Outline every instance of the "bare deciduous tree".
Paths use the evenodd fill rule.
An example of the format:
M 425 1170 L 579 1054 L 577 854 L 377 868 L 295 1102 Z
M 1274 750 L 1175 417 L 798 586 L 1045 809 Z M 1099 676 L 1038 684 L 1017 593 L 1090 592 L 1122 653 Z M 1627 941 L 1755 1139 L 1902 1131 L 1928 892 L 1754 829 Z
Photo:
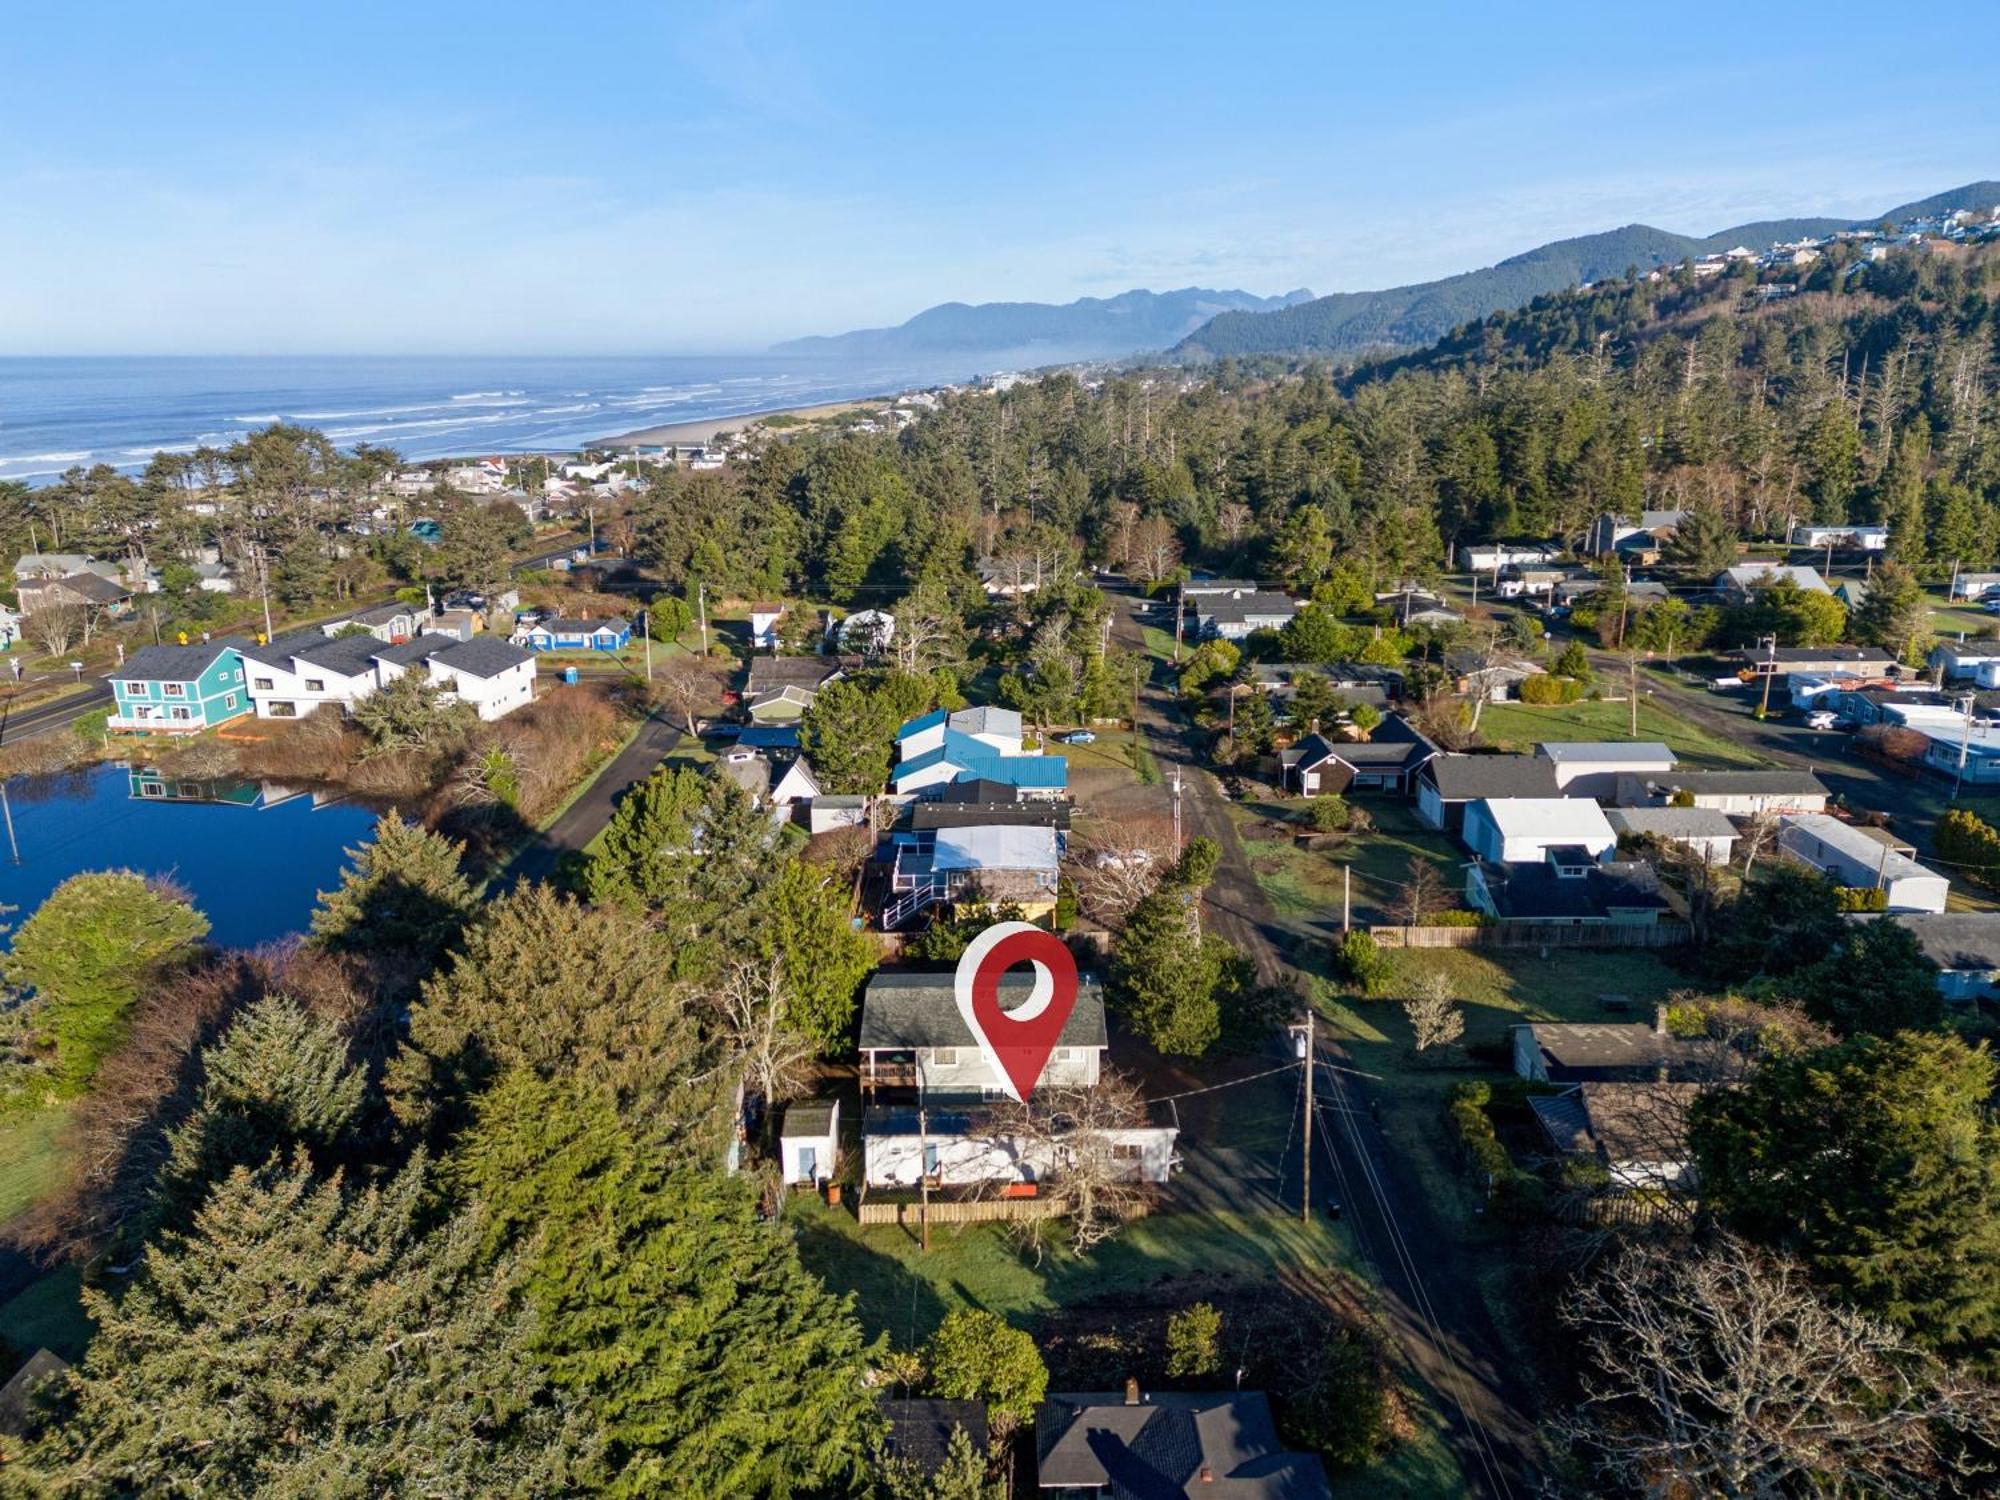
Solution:
M 697 734 L 698 716 L 719 712 L 721 705 L 721 689 L 718 677 L 700 658 L 684 655 L 669 656 L 660 666 L 652 689 L 657 702 L 683 720 L 690 735 Z
M 1134 1083 L 1120 1075 L 1106 1071 L 1096 1086 L 1037 1089 L 1025 1104 L 1010 1102 L 995 1110 L 992 1122 L 995 1134 L 1013 1140 L 1025 1158 L 1046 1166 L 1040 1195 L 1069 1225 L 1071 1248 L 1081 1255 L 1115 1235 L 1146 1201 L 1149 1190 L 1140 1173 L 1134 1145 L 1123 1134 L 1147 1125 L 1145 1106 Z
M 1406 879 L 1401 885 L 1393 909 L 1399 920 L 1405 925 L 1414 927 L 1423 925 L 1433 916 L 1451 906 L 1451 899 L 1435 865 L 1421 855 L 1412 855 L 1406 866 Z
M 68 604 L 47 605 L 36 610 L 26 618 L 25 627 L 31 638 L 51 656 L 62 656 L 84 632 L 87 624 L 87 612 L 80 606 Z
M 1589 1364 L 1583 1403 L 1559 1423 L 1562 1434 L 1611 1484 L 1647 1495 L 1787 1496 L 1821 1489 L 1831 1476 L 1839 1493 L 1934 1495 L 1949 1479 L 1977 1472 L 1972 1454 L 1996 1435 L 1994 1392 L 1925 1355 L 1896 1331 L 1820 1298 L 1797 1263 L 1767 1255 L 1725 1236 L 1698 1254 L 1679 1241 L 1638 1245 L 1580 1288 L 1563 1310 L 1564 1321 L 1583 1338 Z
M 1415 1049 L 1420 1052 L 1458 1041 L 1464 1033 L 1465 1021 L 1463 1012 L 1454 998 L 1449 980 L 1442 973 L 1432 970 L 1418 975 L 1411 987 L 1412 994 L 1404 1001 L 1404 1009 L 1412 1027 Z
M 1179 563 L 1182 551 L 1172 525 L 1164 516 L 1152 515 L 1141 519 L 1133 526 L 1131 568 L 1134 575 L 1143 582 L 1153 583 L 1167 577 Z
M 1171 823 L 1164 819 L 1119 819 L 1095 818 L 1079 826 L 1070 838 L 1067 851 L 1068 871 L 1084 913 L 1107 926 L 1117 926 L 1157 885 L 1173 864 Z
M 712 1001 L 731 1049 L 741 1060 L 747 1089 L 762 1096 L 769 1107 L 796 1095 L 804 1088 L 814 1047 L 790 1025 L 788 996 L 781 955 L 767 959 L 746 959 L 731 966 L 715 993 Z

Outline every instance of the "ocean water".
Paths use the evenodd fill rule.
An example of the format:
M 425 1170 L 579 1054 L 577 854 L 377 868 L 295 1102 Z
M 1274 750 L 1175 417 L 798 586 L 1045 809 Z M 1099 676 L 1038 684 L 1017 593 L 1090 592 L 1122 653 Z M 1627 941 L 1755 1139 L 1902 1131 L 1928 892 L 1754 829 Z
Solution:
M 0 358 L 0 478 L 44 483 L 73 465 L 104 463 L 127 471 L 143 468 L 155 453 L 227 445 L 276 420 L 319 428 L 344 450 L 360 442 L 389 446 L 411 459 L 534 451 L 567 451 L 635 429 L 871 395 L 967 379 L 982 368 L 970 355 L 901 362 L 751 356 L 650 357 L 320 357 Z

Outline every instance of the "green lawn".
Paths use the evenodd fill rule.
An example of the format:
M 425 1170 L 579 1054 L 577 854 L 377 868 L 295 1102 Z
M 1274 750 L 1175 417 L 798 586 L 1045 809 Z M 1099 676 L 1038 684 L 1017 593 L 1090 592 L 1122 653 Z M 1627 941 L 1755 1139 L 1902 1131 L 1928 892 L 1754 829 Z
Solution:
M 1526 752 L 1538 743 L 1552 741 L 1623 741 L 1632 739 L 1630 709 L 1628 703 L 1583 701 L 1568 705 L 1541 707 L 1518 703 L 1488 704 L 1480 711 L 1479 734 L 1488 745 Z M 1641 701 L 1638 714 L 1638 739 L 1664 742 L 1685 761 L 1696 766 L 1751 768 L 1765 766 L 1765 761 L 1743 747 L 1696 726 L 1655 701 Z
M 1172 630 L 1164 630 L 1152 625 L 1147 625 L 1143 627 L 1143 636 L 1148 653 L 1156 660 L 1164 662 L 1172 662 L 1175 655 L 1175 640 Z
M 1128 773 L 1134 770 L 1134 735 L 1129 729 L 1093 729 L 1097 737 L 1093 743 L 1085 745 L 1067 744 L 1051 735 L 1042 746 L 1044 753 L 1065 758 L 1073 769 L 1109 769 Z
M 845 1208 L 829 1208 L 811 1194 L 794 1194 L 784 1210 L 807 1264 L 837 1292 L 854 1292 L 858 1315 L 869 1334 L 883 1333 L 900 1349 L 921 1343 L 949 1311 L 972 1305 L 1018 1322 L 1090 1298 L 1193 1273 L 1269 1278 L 1339 1265 L 1346 1255 L 1336 1227 L 1319 1220 L 1307 1225 L 1288 1215 L 1165 1213 L 1137 1221 L 1085 1259 L 1053 1246 L 1038 1264 L 1009 1240 L 1003 1225 L 937 1226 L 929 1253 L 922 1251 L 914 1233 L 897 1226 L 862 1226 Z
M 0 1226 L 27 1209 L 59 1181 L 63 1167 L 58 1137 L 71 1112 L 68 1105 L 25 1107 L 0 1119 Z
M 1353 917 L 1357 924 L 1391 921 L 1387 908 L 1407 879 L 1411 858 L 1422 858 L 1436 867 L 1447 891 L 1462 890 L 1464 855 L 1454 840 L 1421 824 L 1409 803 L 1358 796 L 1351 804 L 1366 813 L 1375 825 L 1372 832 L 1325 849 L 1308 849 L 1289 837 L 1271 838 L 1271 823 L 1287 819 L 1286 828 L 1303 828 L 1311 805 L 1304 800 L 1230 805 L 1251 869 L 1279 917 L 1291 924 L 1337 922 L 1341 912 L 1343 864 L 1351 869 Z

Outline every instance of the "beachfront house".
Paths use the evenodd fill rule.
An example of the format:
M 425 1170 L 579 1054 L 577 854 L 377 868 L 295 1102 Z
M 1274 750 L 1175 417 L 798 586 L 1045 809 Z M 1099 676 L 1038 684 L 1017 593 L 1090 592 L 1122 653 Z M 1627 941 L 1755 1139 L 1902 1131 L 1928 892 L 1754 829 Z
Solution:
M 543 619 L 515 634 L 513 643 L 531 651 L 580 651 L 613 652 L 630 646 L 631 624 L 623 619 Z
M 318 629 L 308 629 L 277 637 L 264 645 L 244 644 L 240 649 L 247 675 L 250 698 L 258 718 L 285 719 L 304 717 L 326 703 L 345 711 L 380 686 L 375 657 L 384 644 L 371 634 L 329 637 Z
M 537 666 L 532 652 L 494 637 L 483 637 L 448 645 L 427 658 L 430 681 L 449 699 L 470 705 L 482 721 L 494 721 L 533 701 Z
M 234 638 L 220 638 L 206 644 L 146 647 L 130 655 L 111 678 L 115 705 L 106 726 L 111 730 L 147 733 L 193 734 L 250 714 L 252 704 L 244 682 L 244 662 L 239 653 L 244 643 Z

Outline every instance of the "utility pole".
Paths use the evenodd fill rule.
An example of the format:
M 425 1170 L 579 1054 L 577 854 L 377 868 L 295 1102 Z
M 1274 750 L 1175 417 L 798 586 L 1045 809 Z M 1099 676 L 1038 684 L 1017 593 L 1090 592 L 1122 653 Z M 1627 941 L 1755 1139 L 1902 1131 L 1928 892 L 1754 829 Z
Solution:
M 1180 769 L 1176 766 L 1173 785 L 1173 825 L 1174 843 L 1177 859 L 1183 851 L 1182 841 L 1181 814 L 1182 780 Z
M 650 682 L 653 676 L 650 635 L 650 609 L 641 610 L 642 624 L 642 633 L 644 641 L 645 665 L 646 678 Z
M 1775 672 L 1775 661 L 1776 639 L 1774 634 L 1764 638 L 1767 654 L 1761 703 L 1758 716 L 1760 720 L 1767 718 L 1771 685 Z
M 1343 863 L 1342 867 L 1343 883 L 1343 920 L 1342 925 L 1343 935 L 1351 930 L 1351 865 Z
M 1309 1223 L 1311 1219 L 1311 1166 L 1313 1146 L 1315 1051 L 1315 1009 L 1308 1003 L 1305 1027 L 1304 1123 L 1301 1186 L 1301 1223 Z
M 703 645 L 703 654 L 706 658 L 709 653 L 709 642 L 708 627 L 705 611 L 705 581 L 698 584 L 698 606 L 700 614 L 700 626 Z
M 1961 701 L 1965 720 L 1962 736 L 1953 795 L 1954 803 L 1959 798 L 1969 754 L 1969 742 L 1972 730 L 1972 710 L 1974 703 L 1974 697 L 1968 693 Z
M 1177 666 L 1180 662 L 1185 608 L 1185 602 L 1183 598 L 1177 597 L 1174 607 L 1175 611 L 1175 638 L 1174 661 Z
M 1638 729 L 1637 723 L 1638 695 L 1636 672 L 1636 656 L 1628 650 L 1627 654 L 1628 672 L 1628 695 L 1630 706 L 1630 737 L 1636 741 Z

